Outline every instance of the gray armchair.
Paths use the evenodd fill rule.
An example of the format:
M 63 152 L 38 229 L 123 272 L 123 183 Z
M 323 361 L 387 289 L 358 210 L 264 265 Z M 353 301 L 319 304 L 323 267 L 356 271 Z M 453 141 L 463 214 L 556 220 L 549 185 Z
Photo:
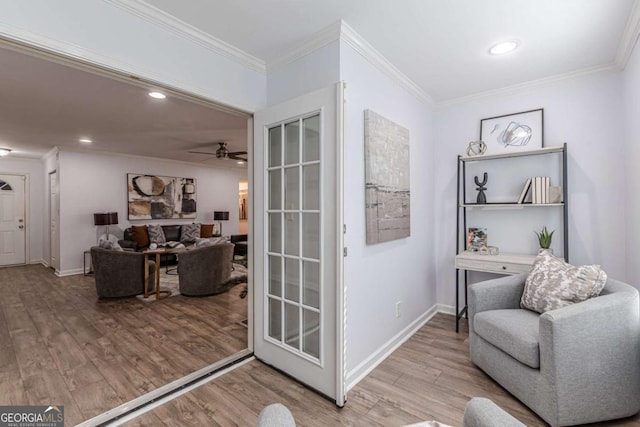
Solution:
M 470 287 L 469 322 L 470 354 L 473 362 L 552 426 L 563 426 L 589 423 L 631 416 L 640 410 L 640 308 L 638 291 L 631 286 L 612 279 L 608 280 L 600 296 L 559 309 L 540 314 L 520 308 L 519 304 L 527 275 L 520 274 L 474 284 Z
M 122 251 L 91 247 L 91 256 L 97 293 L 99 298 L 113 298 L 128 297 L 138 295 L 144 293 L 144 254 L 136 252 Z M 150 260 L 149 263 L 149 275 L 148 282 L 150 291 L 154 289 L 156 268 L 155 262 Z
M 204 296 L 217 294 L 227 290 L 226 284 L 231 275 L 232 267 L 234 245 L 229 243 L 222 243 L 180 252 L 179 257 L 179 285 L 181 294 L 187 296 Z

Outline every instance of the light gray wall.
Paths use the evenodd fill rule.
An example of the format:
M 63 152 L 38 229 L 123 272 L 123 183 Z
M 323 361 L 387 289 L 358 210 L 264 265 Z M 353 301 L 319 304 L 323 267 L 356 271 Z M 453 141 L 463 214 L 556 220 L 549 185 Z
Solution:
M 434 195 L 435 167 L 432 114 L 428 107 L 410 94 L 343 41 L 340 48 L 340 77 L 347 83 L 345 111 L 345 221 L 348 229 L 345 238 L 349 253 L 345 260 L 345 283 L 347 291 L 347 344 L 346 370 L 348 380 L 369 357 L 384 347 L 407 327 L 436 304 L 436 291 L 434 254 L 434 209 L 438 202 Z M 373 245 L 366 245 L 365 218 L 364 109 L 370 109 L 408 129 L 410 136 L 411 237 Z M 401 317 L 395 318 L 395 303 L 401 301 Z
M 436 149 L 434 153 L 437 159 L 435 199 L 437 203 L 435 223 L 438 302 L 449 305 L 455 304 L 455 281 L 454 268 L 456 213 L 456 159 L 458 154 L 464 154 L 469 141 L 478 140 L 480 119 L 544 107 L 545 146 L 555 146 L 568 142 L 569 235 L 571 264 L 600 264 L 611 277 L 625 280 L 627 274 L 624 254 L 627 235 L 625 224 L 625 184 L 624 121 L 624 107 L 622 101 L 622 73 L 606 73 L 570 79 L 516 93 L 492 96 L 440 109 L 435 118 Z M 488 234 L 491 240 L 491 228 L 510 227 L 506 235 L 522 235 L 518 221 L 511 221 L 505 224 L 491 224 Z M 503 239 L 489 244 L 511 246 L 515 243 Z M 489 178 L 489 192 L 496 188 Z M 536 227 L 550 220 L 543 218 Z M 521 186 L 521 175 L 516 175 Z
M 93 213 L 117 211 L 119 220 L 118 227 L 123 230 L 133 224 L 150 224 L 213 223 L 213 210 L 225 210 L 230 212 L 230 220 L 223 223 L 222 227 L 224 235 L 239 234 L 238 187 L 239 179 L 246 179 L 246 170 L 215 169 L 162 160 L 145 159 L 137 157 L 98 155 L 60 151 L 60 238 L 61 242 L 60 265 L 61 274 L 77 273 L 82 267 L 83 252 L 96 244 L 96 228 L 93 223 Z M 134 173 L 191 178 L 195 178 L 197 187 L 197 218 L 188 220 L 139 220 L 131 222 L 127 220 L 127 173 Z
M 28 229 L 29 237 L 29 251 L 27 263 L 40 262 L 44 260 L 43 247 L 44 222 L 42 216 L 45 190 L 44 183 L 43 162 L 37 159 L 18 158 L 9 156 L 0 159 L 0 174 L 22 174 L 28 176 L 28 188 L 25 190 L 29 200 L 29 214 L 26 225 Z
M 270 69 L 267 78 L 268 105 L 273 105 L 334 84 L 339 81 L 339 42 L 335 41 L 291 63 L 275 69 Z
M 640 186 L 640 169 L 638 165 L 640 159 L 640 49 L 637 44 L 623 74 L 623 90 L 626 125 L 626 135 L 624 147 L 626 173 L 624 178 L 627 184 L 625 193 L 626 211 L 626 245 L 627 277 L 628 282 L 640 289 L 640 246 L 637 235 L 638 222 L 640 218 L 640 194 L 638 190 Z

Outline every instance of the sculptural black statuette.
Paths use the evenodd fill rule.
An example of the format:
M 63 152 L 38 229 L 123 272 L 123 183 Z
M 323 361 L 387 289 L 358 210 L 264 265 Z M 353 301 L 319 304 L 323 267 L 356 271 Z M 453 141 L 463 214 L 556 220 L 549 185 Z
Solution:
M 483 176 L 483 181 L 479 183 L 478 176 L 475 176 L 474 179 L 475 183 L 478 187 L 476 188 L 479 192 L 477 196 L 477 203 L 480 204 L 486 204 L 486 196 L 484 192 L 487 188 L 483 186 L 485 186 L 487 182 L 488 178 L 488 173 L 485 172 Z

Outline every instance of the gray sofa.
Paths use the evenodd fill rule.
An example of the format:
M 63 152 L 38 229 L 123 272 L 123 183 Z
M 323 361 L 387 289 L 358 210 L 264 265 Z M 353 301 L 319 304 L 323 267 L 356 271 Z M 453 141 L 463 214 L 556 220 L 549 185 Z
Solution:
M 136 252 L 111 250 L 98 247 L 91 247 L 91 255 L 97 294 L 101 298 L 113 298 L 130 297 L 144 293 L 144 254 Z M 156 270 L 155 261 L 149 260 L 149 275 L 148 282 L 150 291 L 155 289 L 155 274 Z
M 476 397 L 470 400 L 467 404 L 465 408 L 463 420 L 463 427 L 526 427 L 526 425 L 520 422 L 502 409 L 489 399 Z M 292 414 L 287 407 L 279 403 L 275 403 L 267 406 L 261 411 L 258 418 L 257 427 L 295 427 L 296 424 Z
M 469 331 L 471 360 L 552 426 L 577 425 L 631 416 L 640 410 L 640 308 L 638 291 L 630 285 L 609 278 L 600 296 L 540 315 L 528 310 L 520 309 L 519 302 L 524 289 L 526 274 L 520 274 L 474 284 L 469 289 Z
M 234 245 L 229 243 L 222 243 L 203 247 L 182 252 L 179 255 L 179 285 L 181 294 L 187 296 L 204 296 L 217 294 L 227 290 L 227 281 L 230 279 L 232 268 Z
M 463 427 L 527 427 L 522 423 L 498 406 L 492 401 L 486 398 L 474 397 L 466 405 L 463 418 Z

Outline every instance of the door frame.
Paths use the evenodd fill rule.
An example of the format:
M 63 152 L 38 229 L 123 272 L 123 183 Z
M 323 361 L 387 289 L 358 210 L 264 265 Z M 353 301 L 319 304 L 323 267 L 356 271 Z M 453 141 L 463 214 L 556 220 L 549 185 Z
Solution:
M 23 184 L 24 198 L 24 216 L 23 221 L 25 229 L 25 233 L 24 238 L 25 239 L 24 250 L 25 261 L 24 264 L 12 264 L 15 265 L 26 265 L 30 264 L 30 229 L 31 225 L 30 220 L 30 203 L 29 199 L 30 191 L 30 177 L 29 173 L 4 172 L 0 170 L 0 175 L 4 175 L 20 177 L 24 178 Z
M 57 168 L 47 173 L 47 198 L 48 204 L 47 208 L 48 212 L 47 232 L 49 251 L 49 259 L 45 261 L 49 267 L 55 270 L 53 271 L 59 272 L 60 266 L 60 235 L 59 229 L 60 225 L 59 206 L 60 201 L 59 188 L 59 173 Z M 56 229 L 57 245 L 58 245 L 56 262 L 58 265 L 53 265 L 52 261 L 54 253 L 53 250 L 53 244 L 54 242 L 52 238 L 51 227 L 52 220 L 54 219 L 54 214 L 56 221 Z M 57 199 L 55 205 L 58 209 L 57 213 L 53 213 L 52 206 L 53 206 L 51 180 L 55 173 L 57 186 L 56 199 Z

